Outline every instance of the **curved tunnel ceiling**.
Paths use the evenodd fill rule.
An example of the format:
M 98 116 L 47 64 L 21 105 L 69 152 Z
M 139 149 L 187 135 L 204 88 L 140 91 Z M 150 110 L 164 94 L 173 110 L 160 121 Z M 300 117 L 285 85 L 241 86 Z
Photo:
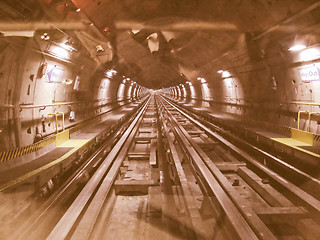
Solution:
M 84 0 L 72 0 L 73 4 L 80 9 L 82 13 L 102 32 L 111 44 L 113 49 L 112 61 L 107 67 L 113 66 L 119 69 L 123 69 L 124 75 L 128 76 L 139 84 L 147 88 L 158 89 L 177 85 L 204 75 L 211 69 L 219 68 L 217 63 L 222 56 L 231 51 L 236 51 L 239 41 L 247 41 L 247 46 L 250 56 L 250 48 L 254 50 L 254 39 L 275 26 L 294 15 L 318 2 L 314 0 L 235 0 L 231 1 L 213 0 L 99 0 L 88 1 Z M 37 15 L 37 11 L 31 11 L 40 7 L 46 16 L 54 20 L 66 21 L 71 19 L 79 21 L 75 9 L 71 9 L 70 0 L 28 0 L 24 3 L 29 6 L 27 15 Z M 287 25 L 285 29 L 277 28 L 277 30 L 294 33 L 297 26 Z M 107 56 L 104 62 L 111 61 Z
M 96 1 L 74 0 L 74 2 L 94 24 L 110 38 L 118 59 L 118 64 L 123 64 L 129 68 L 137 82 L 146 87 L 156 89 L 176 85 L 184 81 L 181 76 L 191 79 L 198 77 L 202 67 L 209 67 L 213 61 L 233 47 L 244 33 L 255 36 L 275 25 L 283 19 L 315 2 L 303 0 L 297 1 L 248 0 L 242 1 L 200 0 L 177 1 L 167 0 L 122 0 L 116 1 L 104 0 Z

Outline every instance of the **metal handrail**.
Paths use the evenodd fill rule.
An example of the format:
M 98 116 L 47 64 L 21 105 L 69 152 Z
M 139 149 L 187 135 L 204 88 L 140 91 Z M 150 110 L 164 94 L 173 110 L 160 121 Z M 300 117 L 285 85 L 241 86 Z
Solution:
M 311 124 L 311 115 L 320 115 L 320 112 L 310 112 L 308 118 L 308 132 L 310 132 Z
M 307 111 L 299 111 L 298 113 L 297 124 L 297 128 L 299 131 L 300 127 L 299 129 L 300 123 L 301 113 L 305 113 L 309 114 L 309 112 Z
M 59 114 L 63 115 L 62 116 L 63 121 L 62 119 L 62 125 L 63 131 L 65 130 L 64 119 L 64 112 L 58 112 L 54 113 L 50 113 L 47 115 L 51 116 L 55 116 L 56 129 L 56 133 L 58 133 L 58 122 L 57 115 Z

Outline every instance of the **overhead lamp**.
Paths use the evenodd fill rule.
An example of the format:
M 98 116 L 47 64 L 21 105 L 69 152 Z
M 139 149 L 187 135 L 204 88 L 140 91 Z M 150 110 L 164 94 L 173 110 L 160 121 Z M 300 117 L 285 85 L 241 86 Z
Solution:
M 57 46 L 53 46 L 50 48 L 50 52 L 57 56 L 65 59 L 69 58 L 70 54 L 71 53 L 64 48 Z
M 225 71 L 222 70 L 218 70 L 217 73 L 221 74 Z
M 200 83 L 206 83 L 206 79 L 201 77 L 199 77 L 196 79 L 202 82 Z
M 320 58 L 320 53 L 319 49 L 315 48 L 309 48 L 305 50 L 304 50 L 300 53 L 300 57 L 301 61 L 309 61 L 314 60 L 318 58 Z
M 49 37 L 48 33 L 43 33 L 43 36 L 42 34 L 40 38 L 43 40 L 49 40 L 50 39 L 50 35 Z
M 306 45 L 302 44 L 298 44 L 294 45 L 287 50 L 295 52 L 297 51 L 300 51 L 306 48 Z
M 96 46 L 96 52 L 99 53 L 100 52 L 104 52 L 104 48 L 100 45 L 96 45 L 95 48 Z
M 79 8 L 74 11 L 79 12 L 82 10 Z
M 117 71 L 113 69 L 108 70 L 106 73 L 105 73 L 108 78 L 112 78 L 113 76 L 117 74 Z
M 223 78 L 227 78 L 231 77 L 231 75 L 229 71 L 223 71 L 222 76 Z

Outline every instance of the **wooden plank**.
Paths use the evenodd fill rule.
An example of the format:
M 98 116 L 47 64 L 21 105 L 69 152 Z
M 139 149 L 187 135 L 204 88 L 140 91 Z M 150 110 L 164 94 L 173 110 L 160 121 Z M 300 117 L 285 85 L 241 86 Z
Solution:
M 198 143 L 199 146 L 204 150 L 214 150 L 217 145 L 219 145 L 219 143 L 217 142 L 204 142 L 202 143 Z
M 136 193 L 143 194 L 148 194 L 148 190 L 149 186 L 151 186 L 155 185 L 155 184 L 153 180 L 116 180 L 114 185 L 116 194 L 118 195 L 121 194 L 128 194 L 128 193 L 132 194 Z
M 128 153 L 128 160 L 149 160 L 150 153 L 143 153 L 131 152 L 133 153 Z
M 197 169 L 201 174 L 217 199 L 221 207 L 222 212 L 226 217 L 228 222 L 228 226 L 232 226 L 227 233 L 229 237 L 240 239 L 258 239 L 258 238 L 253 231 L 237 208 L 224 190 L 219 183 L 212 174 L 212 172 L 205 165 L 198 153 L 196 153 L 203 150 L 198 146 L 197 152 L 195 149 L 190 146 L 192 140 L 190 136 L 186 130 L 182 127 L 175 133 L 180 137 L 182 144 L 185 145 L 189 155 L 193 160 L 195 166 L 197 166 Z M 175 125 L 179 126 L 178 122 L 173 119 L 172 121 Z M 220 174 L 222 173 L 214 166 Z M 264 231 L 259 231 L 259 232 L 264 234 Z M 275 238 L 270 237 L 271 240 Z M 170 113 L 168 114 L 172 117 Z M 213 161 L 209 160 L 211 163 Z M 249 215 L 252 216 L 252 214 Z M 267 236 L 267 234 L 264 235 Z
M 196 130 L 194 131 L 187 131 L 189 135 L 193 137 L 194 136 L 199 136 L 205 132 Z
M 284 206 L 289 207 L 294 205 L 290 202 L 290 201 L 268 184 L 266 184 L 262 183 L 262 179 L 246 167 L 239 167 L 238 171 L 237 172 L 239 175 L 245 181 L 270 205 L 274 207 L 280 207 Z
M 157 164 L 156 150 L 157 148 L 157 141 L 154 139 L 151 140 L 150 150 L 150 154 L 149 161 L 151 166 L 156 166 Z
M 176 134 L 180 136 L 181 141 L 185 146 L 197 169 L 201 174 L 219 202 L 221 208 L 225 213 L 230 223 L 233 227 L 228 234 L 234 235 L 241 239 L 256 239 L 260 238 L 269 239 L 277 239 L 275 237 L 255 213 L 252 208 L 245 203 L 230 183 L 197 144 L 195 144 L 191 137 L 185 129 L 179 126 L 179 123 L 173 119 L 174 124 L 178 126 L 179 130 Z M 177 110 L 182 114 L 189 117 L 181 111 Z
M 140 128 L 138 132 L 139 134 L 142 133 L 152 133 L 156 130 L 153 128 Z
M 244 163 L 240 163 L 242 162 L 237 163 L 229 162 L 219 162 L 215 163 L 215 164 L 221 172 L 222 171 L 230 171 L 235 172 L 237 171 L 239 167 L 244 167 L 247 165 Z
M 302 207 L 270 207 L 268 208 L 256 208 L 255 211 L 260 218 L 267 224 L 278 224 L 298 221 L 300 219 L 308 217 L 308 211 Z
M 156 135 L 151 135 L 153 136 L 142 136 L 144 137 L 140 136 L 137 136 L 133 139 L 136 141 L 149 141 L 150 143 L 151 139 L 155 139 L 156 137 Z

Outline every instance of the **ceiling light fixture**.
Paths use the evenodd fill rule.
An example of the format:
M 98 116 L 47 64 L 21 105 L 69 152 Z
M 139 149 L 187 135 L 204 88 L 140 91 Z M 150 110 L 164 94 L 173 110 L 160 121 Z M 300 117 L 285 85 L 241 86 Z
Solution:
M 108 78 L 112 78 L 113 76 L 117 74 L 117 71 L 113 69 L 108 70 L 106 73 L 105 73 Z
M 306 45 L 302 44 L 297 44 L 293 46 L 288 49 L 290 51 L 297 52 L 295 51 L 300 51 L 306 48 Z
M 315 48 L 308 48 L 310 49 L 303 50 L 300 54 L 300 60 L 303 61 L 309 61 L 314 60 L 320 58 L 320 53 L 319 49 Z
M 200 83 L 206 83 L 206 79 L 201 77 L 199 77 L 196 79 L 202 82 Z
M 40 38 L 43 40 L 49 40 L 50 39 L 50 35 L 49 37 L 48 33 L 43 33 L 43 36 L 42 34 Z

